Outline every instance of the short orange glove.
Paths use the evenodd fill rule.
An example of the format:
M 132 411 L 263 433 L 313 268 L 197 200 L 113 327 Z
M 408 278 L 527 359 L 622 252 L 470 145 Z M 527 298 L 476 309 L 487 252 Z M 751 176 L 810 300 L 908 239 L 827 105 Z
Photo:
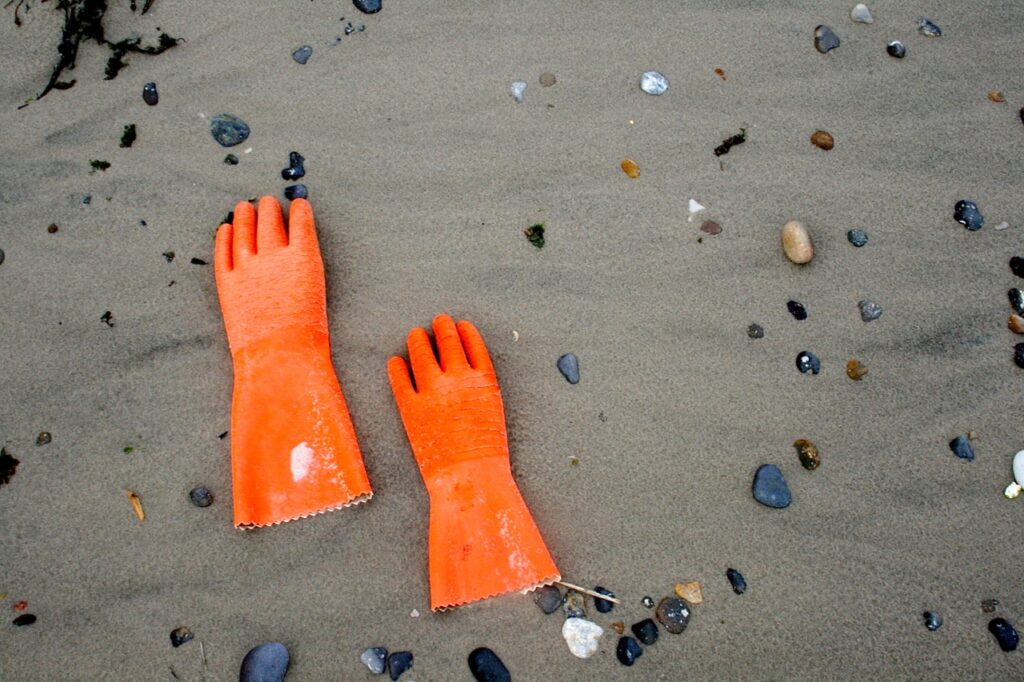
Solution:
M 327 322 L 324 272 L 311 207 L 304 199 L 292 201 L 287 234 L 279 203 L 267 195 L 260 200 L 258 215 L 251 204 L 243 201 L 235 207 L 233 224 L 221 224 L 216 236 L 215 271 L 219 296 L 234 367 L 234 383 L 231 426 L 232 471 L 235 527 L 249 527 L 269 525 L 317 514 L 368 499 L 372 494 L 349 413 L 331 361 Z
M 430 497 L 429 567 L 432 610 L 442 609 L 516 590 L 527 590 L 561 578 L 512 476 L 502 402 L 496 375 L 483 340 L 476 328 L 465 320 L 456 325 L 448 315 L 439 315 L 432 323 L 441 364 L 436 360 L 428 334 L 421 328 L 412 329 L 408 337 L 409 356 L 416 384 L 414 389 L 405 360 L 392 356 L 387 367 L 391 385 L 416 459 Z

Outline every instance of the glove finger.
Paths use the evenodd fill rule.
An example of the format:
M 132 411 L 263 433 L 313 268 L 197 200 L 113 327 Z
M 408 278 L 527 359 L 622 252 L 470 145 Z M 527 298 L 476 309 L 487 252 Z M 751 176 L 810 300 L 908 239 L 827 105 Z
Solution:
M 302 247 L 318 247 L 314 217 L 311 205 L 304 199 L 296 199 L 291 202 L 289 209 L 288 243 Z
M 486 346 L 481 335 L 475 326 L 464 319 L 458 323 L 457 329 L 467 356 L 471 365 L 475 369 L 493 373 L 494 369 Z
M 216 234 L 214 263 L 216 275 L 230 271 L 233 267 L 232 256 L 233 228 L 231 224 L 225 223 L 220 226 Z
M 440 373 L 440 369 L 435 358 L 429 337 L 424 329 L 417 327 L 409 333 L 407 341 L 410 362 L 417 390 L 421 391 L 431 383 Z
M 434 318 L 432 325 L 442 371 L 446 372 L 451 369 L 468 367 L 468 362 L 454 321 L 448 314 L 440 314 Z
M 254 206 L 247 202 L 240 202 L 235 206 L 233 224 L 233 267 L 237 267 L 247 258 L 254 256 L 256 252 L 255 232 L 256 228 L 256 218 Z
M 389 360 L 387 366 L 388 376 L 393 393 L 400 412 L 401 412 L 408 403 L 415 395 L 407 364 L 403 358 L 396 356 L 392 356 Z
M 268 195 L 261 198 L 259 202 L 256 234 L 257 244 L 257 252 L 269 251 L 287 245 L 284 222 L 280 205 L 274 197 Z

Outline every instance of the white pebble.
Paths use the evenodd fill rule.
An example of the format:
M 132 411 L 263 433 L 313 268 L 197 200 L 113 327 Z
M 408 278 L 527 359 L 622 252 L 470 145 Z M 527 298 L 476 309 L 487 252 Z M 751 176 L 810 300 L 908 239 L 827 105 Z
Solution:
M 1014 478 L 1019 485 L 1024 486 L 1024 450 L 1020 450 L 1014 457 L 1012 467 Z
M 996 225 L 994 229 L 998 231 L 1004 230 L 1009 228 L 1010 224 L 1007 222 L 1003 221 Z
M 869 10 L 865 4 L 861 3 L 856 5 L 855 5 L 851 12 L 851 19 L 856 22 L 861 23 L 869 24 L 873 23 L 873 18 Z
M 518 103 L 522 103 L 524 100 L 524 93 L 528 83 L 522 81 L 518 81 L 512 83 L 509 87 L 509 92 Z
M 667 79 L 660 73 L 656 71 L 649 71 L 642 74 L 640 82 L 641 89 L 646 93 L 652 95 L 661 95 L 666 91 L 669 85 Z
M 596 652 L 599 646 L 599 641 L 604 631 L 600 626 L 593 622 L 582 618 L 567 618 L 563 625 L 562 634 L 572 654 L 579 658 L 588 658 Z

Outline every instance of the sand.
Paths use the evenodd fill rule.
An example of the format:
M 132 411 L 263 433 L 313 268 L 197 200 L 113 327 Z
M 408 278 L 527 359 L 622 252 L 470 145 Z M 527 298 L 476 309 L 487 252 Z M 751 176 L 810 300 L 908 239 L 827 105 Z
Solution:
M 38 4 L 15 29 L 11 8 L 0 14 L 0 249 L 0 441 L 22 464 L 0 494 L 0 610 L 27 598 L 34 626 L 0 625 L 0 678 L 7 680 L 173 680 L 232 680 L 250 646 L 279 639 L 293 654 L 288 680 L 365 679 L 358 652 L 371 644 L 415 652 L 414 681 L 470 679 L 465 658 L 475 646 L 491 646 L 518 679 L 1020 679 L 1021 653 L 1003 654 L 987 630 L 981 600 L 999 599 L 998 614 L 1024 626 L 1019 539 L 1024 502 L 1003 499 L 1013 453 L 1021 448 L 1021 370 L 1013 365 L 1006 289 L 1021 284 L 1006 263 L 1022 251 L 1021 4 L 1007 1 L 872 4 L 873 26 L 850 22 L 851 2 L 586 2 L 418 3 L 388 0 L 380 14 L 362 17 L 347 1 L 177 3 L 159 0 L 144 18 L 117 2 L 106 23 L 111 37 L 167 32 L 187 42 L 159 57 L 136 57 L 114 81 L 101 80 L 107 52 L 85 43 L 72 88 L 16 109 L 45 83 L 55 59 L 60 13 Z M 282 192 L 280 173 L 291 149 L 303 153 L 326 265 L 333 353 L 376 494 L 370 504 L 253 533 L 232 529 L 228 428 L 232 373 L 212 272 L 213 233 L 237 200 Z M 528 596 L 505 596 L 440 615 L 429 613 L 426 550 L 428 501 L 387 384 L 385 360 L 403 349 L 405 333 L 443 311 L 476 323 L 490 346 L 502 385 L 516 477 L 565 579 L 610 588 L 625 601 L 599 624 L 648 618 L 641 597 L 667 595 L 678 580 L 701 580 L 705 596 L 684 635 L 663 635 L 629 671 L 616 661 L 613 631 L 590 661 L 573 659 L 560 636 L 561 616 L 543 616 Z M 795 498 L 788 510 L 765 509 L 750 497 L 752 473 L 766 461 L 780 465 Z M 242 117 L 253 129 L 233 168 L 207 132 L 208 118 L 223 111 Z M 778 230 L 791 218 L 806 222 L 818 249 L 812 264 L 795 267 L 782 255 Z M 953 204 L 963 197 L 977 201 L 989 223 L 972 233 L 952 221 Z M 843 44 L 827 56 L 814 51 L 811 34 L 819 22 L 833 27 Z M 802 437 L 819 445 L 822 467 L 803 471 L 791 444 Z M 639 92 L 639 74 L 655 67 L 672 82 L 661 98 Z M 571 387 L 554 367 L 570 350 L 579 356 L 582 381 Z M 976 461 L 957 460 L 946 443 L 973 430 Z M 804 349 L 821 357 L 821 375 L 799 375 L 793 360 Z M 213 507 L 193 508 L 186 493 L 199 483 L 215 491 Z M 718 160 L 711 149 L 743 127 L 749 140 Z M 751 588 L 737 597 L 724 578 L 727 566 L 742 570 Z M 883 317 L 865 325 L 856 306 L 865 297 L 884 307 Z M 929 40 L 915 31 L 919 16 L 931 16 L 946 34 Z M 535 250 L 521 230 L 545 222 L 547 246 Z M 930 608 L 946 617 L 941 631 L 927 632 L 920 614 Z M 151 79 L 160 86 L 160 105 L 146 107 L 140 88 Z M 197 639 L 174 650 L 167 634 L 189 626 Z M 851 356 L 870 368 L 859 384 L 844 375 Z M 851 227 L 869 231 L 870 243 L 857 250 L 844 237 Z M 807 306 L 809 319 L 798 323 L 785 310 L 791 297 Z M 808 142 L 818 128 L 836 138 L 828 153 Z M 117 148 L 123 125 L 139 126 L 134 147 Z M 138 493 L 148 516 L 138 523 L 124 490 Z M 530 84 L 520 105 L 506 91 L 516 79 Z M 289 57 L 303 43 L 315 48 L 305 67 Z M 884 53 L 894 38 L 908 45 L 902 62 Z M 698 231 L 705 216 L 724 226 L 716 237 Z M 709 208 L 690 222 L 685 208 L 692 197 Z M 641 166 L 635 181 L 619 169 L 625 157 Z M 343 38 L 342 16 L 367 30 Z M 90 174 L 90 159 L 107 159 L 111 169 Z M 746 337 L 751 321 L 765 326 L 764 339 Z M 1005 105 L 987 100 L 989 89 L 1006 93 Z M 557 85 L 540 87 L 542 72 L 555 73 Z M 35 446 L 39 431 L 52 432 L 52 444 Z

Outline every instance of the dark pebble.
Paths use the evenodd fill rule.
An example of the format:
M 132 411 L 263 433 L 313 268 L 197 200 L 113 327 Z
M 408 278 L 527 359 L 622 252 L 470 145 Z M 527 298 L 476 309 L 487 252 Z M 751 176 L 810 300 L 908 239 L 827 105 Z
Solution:
M 733 568 L 728 568 L 726 572 L 726 576 L 734 592 L 738 595 L 744 594 L 747 589 L 747 584 L 743 575 L 737 570 Z
M 918 25 L 918 29 L 921 34 L 930 37 L 941 37 L 942 32 L 939 26 L 929 19 L 923 17 L 919 19 Z
M 656 619 L 664 626 L 666 630 L 673 634 L 680 634 L 685 630 L 688 624 L 690 616 L 690 610 L 689 605 L 686 601 L 676 597 L 666 597 L 660 601 L 656 610 Z
M 186 627 L 180 627 L 171 631 L 170 636 L 171 645 L 176 648 L 188 642 L 193 640 L 194 636 L 191 630 Z
M 1024 343 L 1019 343 L 1014 345 L 1014 361 L 1017 366 L 1024 369 Z
M 52 435 L 48 432 L 40 432 L 37 436 L 35 443 L 35 445 L 40 446 L 49 444 L 52 440 Z
M 1017 256 L 1012 256 L 1009 262 L 1009 266 L 1011 270 L 1016 276 L 1024 278 L 1024 258 Z
M 760 339 L 764 337 L 764 330 L 762 326 L 755 323 L 753 323 L 748 326 L 747 333 L 748 337 L 752 339 Z
M 289 152 L 289 167 L 281 171 L 281 177 L 286 180 L 292 181 L 297 180 L 305 175 L 304 161 L 304 157 L 296 151 Z
M 353 3 L 356 8 L 365 13 L 370 14 L 378 12 L 382 9 L 382 5 L 381 0 L 353 0 Z
M 173 262 L 173 261 L 175 257 L 175 253 L 172 251 L 163 252 L 163 254 L 162 255 L 168 263 Z
M 190 261 L 191 264 L 196 265 L 208 265 L 207 261 L 204 260 L 197 257 L 192 257 Z
M 490 649 L 483 646 L 472 651 L 468 657 L 468 663 L 472 676 L 479 682 L 511 682 L 511 676 L 507 668 L 497 655 Z
M 643 650 L 637 641 L 631 637 L 624 636 L 619 639 L 616 649 L 616 655 L 620 663 L 626 666 L 632 666 L 642 654 Z
M 247 139 L 250 133 L 250 128 L 244 121 L 230 114 L 219 114 L 213 117 L 210 126 L 210 132 L 216 142 L 222 146 L 227 147 L 238 145 Z
M 567 353 L 558 358 L 556 365 L 558 369 L 569 383 L 575 385 L 580 381 L 578 358 L 572 353 Z
M 384 674 L 386 667 L 386 662 L 388 654 L 388 649 L 381 647 L 371 647 L 366 649 L 361 653 L 360 660 L 368 669 L 372 674 Z
M 294 60 L 301 65 L 305 65 L 311 56 L 313 49 L 310 45 L 305 45 L 293 51 L 292 56 Z
M 563 614 L 565 618 L 586 618 L 586 603 L 585 596 L 580 592 L 573 590 L 568 590 L 563 600 Z
M 603 613 L 607 613 L 613 610 L 615 605 L 613 602 L 602 599 L 594 598 L 595 606 L 598 612 Z M 600 594 L 612 597 L 615 597 L 615 594 L 603 587 L 598 586 L 593 589 L 594 591 Z
M 2 264 L 3 263 L 5 258 L 5 254 L 3 250 L 1 248 L 0 250 L 0 264 Z
M 798 321 L 806 320 L 808 316 L 805 307 L 800 303 L 794 300 L 789 300 L 786 305 L 789 312 Z
M 654 601 L 652 597 L 648 596 L 644 596 L 642 599 L 642 603 L 645 607 L 650 608 L 654 608 Z
M 267 642 L 259 645 L 248 652 L 242 662 L 239 677 L 239 682 L 283 682 L 290 663 L 290 657 L 288 651 L 284 645 L 278 642 Z
M 968 200 L 960 200 L 955 204 L 954 211 L 954 219 L 965 226 L 970 231 L 975 231 L 981 229 L 984 224 L 984 219 L 975 202 Z
M 775 464 L 764 464 L 759 467 L 755 475 L 752 487 L 753 499 L 766 506 L 779 509 L 788 507 L 792 500 L 791 493 L 780 469 Z
M 297 199 L 304 199 L 308 197 L 308 192 L 307 187 L 303 184 L 290 185 L 284 189 L 284 197 L 290 201 Z
M 16 472 L 17 467 L 20 461 L 8 453 L 5 448 L 0 448 L 0 486 L 7 484 L 12 479 Z
M 142 92 L 142 97 L 145 103 L 150 106 L 154 106 L 158 104 L 159 100 L 159 97 L 156 84 L 153 82 L 149 82 L 144 85 Z
M 974 461 L 975 455 L 968 439 L 964 436 L 958 436 L 949 442 L 949 447 L 957 457 L 970 461 Z
M 873 301 L 865 299 L 858 302 L 861 317 L 864 322 L 869 322 L 877 319 L 883 314 L 883 309 Z
M 18 626 L 26 626 L 34 624 L 37 620 L 37 617 L 33 614 L 26 613 L 21 615 L 17 617 L 13 620 L 13 625 Z
M 92 196 L 89 194 L 87 194 L 82 197 L 82 204 L 85 205 L 90 205 L 92 200 Z
M 387 660 L 388 672 L 392 681 L 396 682 L 402 674 L 413 667 L 413 654 L 408 651 L 398 651 L 390 654 Z
M 930 631 L 935 631 L 939 629 L 943 623 L 942 615 L 936 612 L 926 611 L 923 615 L 925 626 Z
M 645 645 L 652 645 L 659 639 L 659 633 L 657 625 L 653 620 L 648 618 L 631 625 L 631 630 L 637 639 Z
M 817 50 L 823 54 L 828 52 L 833 49 L 837 48 L 840 44 L 840 40 L 832 30 L 827 25 L 820 25 L 815 28 L 814 37 L 814 43 Z
M 234 154 L 228 153 L 225 157 L 223 162 L 228 165 L 238 165 L 240 159 Z
M 1013 625 L 1008 621 L 1002 618 L 995 618 L 989 622 L 988 629 L 996 639 L 1001 649 L 1005 652 L 1010 652 L 1017 649 L 1019 642 L 1019 636 Z
M 1019 288 L 1012 288 L 1008 290 L 1008 298 L 1013 309 L 1018 315 L 1024 315 L 1024 291 Z
M 892 57 L 899 59 L 903 59 L 906 54 L 906 49 L 903 43 L 899 41 L 893 41 L 887 45 L 886 52 Z
M 796 357 L 796 366 L 800 372 L 804 374 L 810 373 L 817 375 L 820 370 L 820 360 L 812 353 L 808 351 L 803 351 Z
M 534 591 L 534 600 L 536 605 L 546 614 L 550 614 L 557 610 L 561 605 L 563 601 L 563 597 L 561 592 L 555 585 L 545 585 Z
M 122 148 L 130 148 L 137 138 L 137 128 L 135 124 L 128 124 L 124 126 L 119 146 Z
M 868 241 L 868 234 L 864 230 L 856 229 L 847 231 L 847 238 L 851 244 L 858 248 L 864 246 Z
M 189 497 L 193 505 L 197 507 L 204 508 L 209 506 L 213 503 L 214 499 L 213 493 L 209 489 L 204 486 L 198 486 L 190 491 Z

